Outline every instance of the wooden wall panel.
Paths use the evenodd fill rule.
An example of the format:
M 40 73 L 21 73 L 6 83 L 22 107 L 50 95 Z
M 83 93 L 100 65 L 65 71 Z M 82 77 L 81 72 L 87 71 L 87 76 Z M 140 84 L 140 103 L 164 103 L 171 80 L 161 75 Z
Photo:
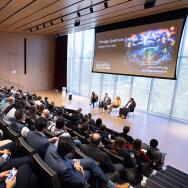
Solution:
M 44 90 L 48 90 L 53 88 L 54 71 L 54 63 L 55 37 L 51 36 L 25 35 L 24 34 L 6 33 L 0 32 L 0 79 L 1 79 L 23 85 L 27 89 L 33 91 Z M 26 58 L 27 68 L 27 75 L 24 74 L 24 38 L 28 39 L 27 40 L 27 54 Z M 16 73 L 11 72 L 16 70 Z

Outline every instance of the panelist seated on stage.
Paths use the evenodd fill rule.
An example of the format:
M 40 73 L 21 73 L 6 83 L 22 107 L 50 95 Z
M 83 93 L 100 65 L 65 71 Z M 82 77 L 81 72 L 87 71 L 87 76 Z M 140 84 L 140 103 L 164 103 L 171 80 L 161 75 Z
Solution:
M 135 106 L 136 108 L 136 103 L 133 98 L 130 98 L 126 105 L 122 108 L 120 108 L 119 112 L 119 116 L 117 117 L 123 117 L 121 118 L 126 119 L 128 113 L 130 112 L 134 112 Z
M 121 104 L 121 98 L 118 96 L 117 95 L 115 100 L 111 105 L 108 110 L 108 114 L 109 113 L 111 112 L 113 108 L 118 108 Z
M 92 103 L 94 109 L 94 103 L 98 101 L 98 97 L 96 93 L 94 92 L 92 92 L 90 100 L 90 106 Z
M 107 110 L 107 106 L 111 104 L 111 100 L 109 96 L 108 97 L 108 93 L 105 93 L 104 99 L 100 102 L 99 103 L 99 107 L 101 108 L 105 108 L 103 109 Z

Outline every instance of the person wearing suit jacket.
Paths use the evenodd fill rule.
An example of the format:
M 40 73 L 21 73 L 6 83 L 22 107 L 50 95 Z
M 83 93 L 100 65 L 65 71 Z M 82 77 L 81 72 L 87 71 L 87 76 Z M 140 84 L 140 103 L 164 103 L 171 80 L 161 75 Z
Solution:
M 107 110 L 107 106 L 111 104 L 111 100 L 109 96 L 108 97 L 108 93 L 105 93 L 104 99 L 99 103 L 99 105 L 100 107 L 105 109 L 106 110 Z
M 101 169 L 96 163 L 95 161 L 90 158 L 78 159 L 80 160 L 76 159 L 71 160 L 66 158 L 66 155 L 71 152 L 74 148 L 74 147 L 69 137 L 61 137 L 63 138 L 59 139 L 58 146 L 52 145 L 50 145 L 46 153 L 45 159 L 49 166 L 59 174 L 60 180 L 61 183 L 64 188 L 82 188 L 86 185 L 88 180 L 89 180 L 90 176 L 95 176 L 96 180 L 98 180 L 104 184 L 105 184 L 107 188 L 127 188 L 131 185 L 127 183 L 125 183 L 120 185 L 120 184 L 112 182 L 104 173 Z M 97 181 L 92 187 L 97 188 L 95 187 L 100 187 L 97 185 Z
M 50 144 L 50 143 L 54 143 L 59 139 L 56 137 L 52 137 L 54 138 L 48 139 L 44 134 L 47 128 L 47 119 L 43 118 L 44 117 L 40 117 L 36 119 L 35 126 L 36 131 L 32 131 L 28 132 L 27 137 L 26 139 L 28 144 L 37 152 L 38 152 L 41 157 L 44 158 L 46 152 Z
M 90 138 L 90 145 L 85 144 L 81 144 L 80 146 L 80 150 L 88 156 L 95 160 L 95 161 L 99 162 L 100 165 L 102 169 L 106 172 L 114 172 L 115 168 L 114 165 L 111 160 L 107 153 L 103 152 L 99 147 L 101 143 L 101 138 L 100 134 L 96 133 L 93 133 Z
M 98 97 L 96 93 L 94 92 L 92 92 L 90 99 L 90 103 L 91 101 L 90 105 L 93 105 L 93 109 L 94 107 L 94 103 L 98 101 Z
M 136 108 L 136 103 L 133 98 L 130 98 L 126 105 L 122 108 L 120 108 L 119 112 L 119 116 L 117 117 L 123 117 L 121 118 L 126 119 L 127 114 L 130 112 L 134 111 L 135 106 Z

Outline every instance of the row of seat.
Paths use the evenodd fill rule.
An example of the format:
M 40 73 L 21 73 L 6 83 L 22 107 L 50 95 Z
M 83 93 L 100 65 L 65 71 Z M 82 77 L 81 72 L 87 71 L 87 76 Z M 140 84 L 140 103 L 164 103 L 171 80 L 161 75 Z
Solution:
M 23 137 L 22 137 L 17 133 L 9 126 L 8 126 L 4 123 L 2 119 L 0 119 L 0 129 L 3 130 L 5 140 L 6 139 L 10 139 L 15 142 L 17 146 L 20 153 L 20 154 L 27 155 L 28 155 L 32 157 L 34 162 L 34 167 L 35 171 L 34 171 L 37 176 L 39 180 L 40 187 L 51 188 L 61 188 L 60 182 L 58 176 L 58 174 L 45 163 L 38 154 L 38 153 L 35 152 L 33 148 L 30 147 L 24 139 Z

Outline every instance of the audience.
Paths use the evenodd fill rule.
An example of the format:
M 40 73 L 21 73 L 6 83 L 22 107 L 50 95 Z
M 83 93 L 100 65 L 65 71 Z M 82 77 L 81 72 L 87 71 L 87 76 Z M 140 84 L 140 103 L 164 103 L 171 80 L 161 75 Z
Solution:
M 44 160 L 44 156 L 48 164 L 60 175 L 62 184 L 69 187 L 83 187 L 87 182 L 91 183 L 91 178 L 95 177 L 96 181 L 100 179 L 99 188 L 101 182 L 108 187 L 128 187 L 128 184 L 121 185 L 115 184 L 109 180 L 100 168 L 100 167 L 106 172 L 111 172 L 118 171 L 121 175 L 122 171 L 126 171 L 126 177 L 128 181 L 134 184 L 137 166 L 139 167 L 141 174 L 146 174 L 146 167 L 148 170 L 151 166 L 151 162 L 160 162 L 161 158 L 161 152 L 157 147 L 159 142 L 153 138 L 150 142 L 150 146 L 147 146 L 147 152 L 143 152 L 141 148 L 142 144 L 142 141 L 138 139 L 135 140 L 128 134 L 131 127 L 125 126 L 122 133 L 118 133 L 115 131 L 109 129 L 102 123 L 102 119 L 98 118 L 96 121 L 92 118 L 92 114 L 82 114 L 82 110 L 80 107 L 78 110 L 68 109 L 64 107 L 56 107 L 54 102 L 49 103 L 47 96 L 42 102 L 42 97 L 38 96 L 35 94 L 23 93 L 22 90 L 12 91 L 13 89 L 4 88 L 0 90 L 0 110 L 5 122 L 9 121 L 11 128 L 24 137 L 26 137 L 27 142 Z M 0 142 L 0 155 L 0 170 L 2 171 L 11 169 L 13 165 L 20 171 L 21 166 L 29 164 L 32 160 L 27 158 L 14 158 L 13 163 L 8 149 L 16 145 L 10 140 L 6 143 Z M 71 160 L 67 159 L 67 154 L 70 154 L 76 146 L 80 147 L 80 150 L 92 159 L 89 158 L 77 160 Z M 133 98 L 131 98 L 124 108 L 120 109 L 120 115 L 126 116 L 136 105 Z M 109 148 L 110 145 L 110 152 L 123 158 L 125 163 L 119 164 L 113 164 L 112 160 L 104 148 L 104 147 Z M 75 137 L 71 137 L 75 131 L 87 139 L 90 138 L 90 144 L 84 144 L 80 142 L 84 140 L 79 140 Z M 116 97 L 116 99 L 109 108 L 109 113 L 115 108 L 119 107 L 121 103 L 120 97 Z M 106 109 L 107 106 L 110 99 L 106 93 L 103 101 L 101 101 L 101 105 Z M 49 135 L 49 131 L 60 137 L 49 138 L 45 135 Z M 95 101 L 91 99 L 91 104 L 94 106 Z M 101 165 L 99 166 L 93 160 L 97 161 Z M 92 95 L 96 95 L 93 91 Z M 47 128 L 48 130 L 48 134 L 46 134 Z M 93 183 L 91 187 L 95 187 Z M 28 176 L 27 180 L 30 181 Z
M 64 139 L 60 139 L 58 143 L 58 147 L 54 146 L 51 145 L 48 149 L 45 158 L 48 164 L 59 174 L 60 180 L 63 186 L 71 188 L 83 188 L 89 181 L 90 177 L 94 177 L 101 182 L 110 188 L 128 188 L 130 184 L 126 183 L 125 183 L 121 185 L 113 182 L 108 178 L 96 163 L 96 162 L 89 158 L 86 158 L 78 160 L 79 159 L 70 160 L 65 157 L 68 153 L 71 153 L 74 148 L 74 147 L 70 141 L 70 138 L 62 138 Z M 92 187 L 97 187 L 97 183 L 96 185 Z

